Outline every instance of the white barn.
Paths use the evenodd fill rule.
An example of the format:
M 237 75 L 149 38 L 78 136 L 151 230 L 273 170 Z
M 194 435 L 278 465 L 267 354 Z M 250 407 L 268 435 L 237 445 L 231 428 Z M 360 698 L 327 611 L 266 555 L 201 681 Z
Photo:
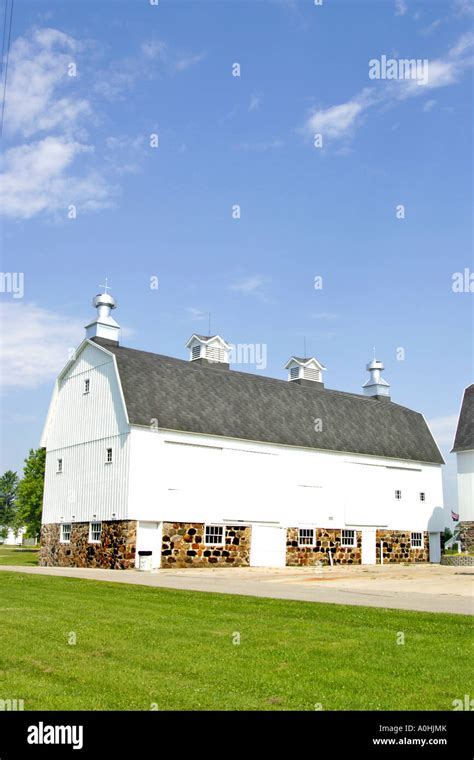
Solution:
M 326 389 L 321 376 L 325 368 L 315 357 L 293 357 L 287 362 L 288 380 L 235 371 L 229 367 L 230 345 L 219 336 L 194 335 L 188 340 L 189 361 L 123 347 L 119 343 L 120 328 L 110 314 L 117 304 L 110 294 L 100 294 L 92 301 L 99 314 L 86 328 L 86 337 L 58 377 L 41 440 L 47 452 L 40 562 L 44 565 L 93 566 L 128 569 L 138 564 L 138 551 L 151 551 L 152 567 L 313 565 L 319 563 L 439 562 L 440 532 L 443 528 L 441 454 L 422 415 L 390 401 L 388 383 L 381 376 L 383 365 L 376 360 L 367 365 L 369 376 L 362 395 Z
M 459 515 L 460 538 L 463 548 L 474 546 L 474 384 L 470 384 L 464 391 L 452 452 L 456 454 L 457 468 L 458 511 Z

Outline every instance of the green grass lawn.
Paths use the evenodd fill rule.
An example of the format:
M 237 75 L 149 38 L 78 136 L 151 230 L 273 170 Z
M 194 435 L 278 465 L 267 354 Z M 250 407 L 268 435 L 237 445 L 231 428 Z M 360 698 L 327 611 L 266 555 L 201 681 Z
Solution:
M 33 547 L 27 547 L 7 546 L 3 544 L 0 544 L 0 565 L 31 565 L 38 566 L 38 549 Z
M 324 710 L 395 710 L 426 709 L 452 710 L 452 701 L 472 692 L 472 619 L 467 616 L 413 612 L 170 590 L 66 578 L 0 572 L 0 699 L 23 699 L 26 710 L 150 709 L 154 702 L 159 710 L 314 710 L 318 702 Z M 75 645 L 67 643 L 72 632 L 78 638 Z M 405 645 L 396 644 L 401 632 L 405 637 Z M 232 642 L 240 633 L 240 646 Z

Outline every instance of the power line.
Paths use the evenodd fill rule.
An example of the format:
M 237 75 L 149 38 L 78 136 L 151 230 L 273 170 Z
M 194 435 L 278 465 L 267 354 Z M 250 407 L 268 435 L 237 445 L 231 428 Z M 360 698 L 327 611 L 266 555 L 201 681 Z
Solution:
M 6 36 L 7 18 L 8 14 L 8 0 L 5 0 L 5 7 L 4 20 L 2 40 L 2 47 L 1 60 L 0 65 L 1 63 L 1 71 L 3 71 L 4 57 L 5 44 Z
M 0 125 L 0 138 L 2 137 L 3 133 L 4 112 L 5 108 L 7 80 L 10 46 L 11 40 L 12 22 L 13 14 L 14 0 L 11 0 L 10 20 L 9 25 L 9 30 L 7 48 L 5 66 L 4 84 L 1 116 Z

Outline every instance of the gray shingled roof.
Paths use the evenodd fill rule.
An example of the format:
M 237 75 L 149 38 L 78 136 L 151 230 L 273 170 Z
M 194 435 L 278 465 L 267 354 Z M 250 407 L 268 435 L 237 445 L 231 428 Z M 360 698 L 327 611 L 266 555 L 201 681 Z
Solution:
M 387 400 L 383 401 L 354 394 L 307 386 L 248 373 L 203 366 L 196 363 L 123 347 L 95 338 L 96 342 L 115 354 L 128 412 L 130 423 L 147 426 L 156 418 L 160 428 L 236 438 L 240 439 L 441 464 L 443 460 L 429 429 L 422 415 Z M 315 419 L 322 420 L 322 430 L 315 432 Z
M 456 452 L 470 450 L 474 450 L 474 384 L 472 384 L 465 389 L 459 418 L 452 452 Z

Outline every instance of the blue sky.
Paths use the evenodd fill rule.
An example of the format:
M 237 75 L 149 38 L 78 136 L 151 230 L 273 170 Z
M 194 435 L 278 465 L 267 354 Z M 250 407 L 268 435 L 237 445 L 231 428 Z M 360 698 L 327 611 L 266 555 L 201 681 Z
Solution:
M 91 299 L 107 276 L 120 306 L 114 314 L 124 330 L 123 344 L 185 358 L 185 341 L 194 332 L 207 332 L 210 311 L 213 329 L 231 342 L 267 344 L 268 364 L 263 374 L 285 378 L 284 364 L 292 354 L 302 355 L 304 346 L 326 366 L 326 386 L 360 393 L 374 345 L 384 364 L 394 401 L 424 412 L 449 463 L 445 471 L 447 507 L 455 506 L 454 458 L 448 455 L 464 386 L 472 382 L 472 291 L 453 292 L 453 274 L 472 269 L 472 2 L 450 2 L 322 2 L 281 0 L 254 2 L 104 2 L 21 2 L 15 4 L 5 115 L 2 176 L 2 271 L 24 273 L 24 296 L 0 292 L 2 323 L 2 468 L 20 469 L 28 448 L 37 446 L 55 377 L 92 316 Z M 369 60 L 382 58 L 428 60 L 428 81 L 369 79 Z M 152 276 L 159 277 L 159 290 L 149 288 Z M 314 289 L 314 277 L 323 277 L 323 289 Z M 158 135 L 159 148 L 150 147 L 150 135 Z M 322 147 L 314 147 L 314 134 L 322 134 Z M 234 204 L 240 205 L 240 219 L 231 216 Z M 404 218 L 397 218 L 398 205 L 404 205 Z

